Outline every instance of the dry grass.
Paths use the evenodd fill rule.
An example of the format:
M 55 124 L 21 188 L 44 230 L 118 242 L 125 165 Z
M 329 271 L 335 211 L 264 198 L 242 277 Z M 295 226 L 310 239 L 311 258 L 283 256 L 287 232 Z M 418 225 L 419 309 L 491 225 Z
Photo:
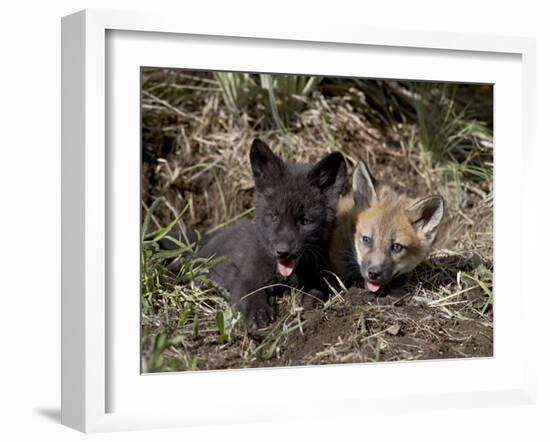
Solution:
M 144 213 L 161 196 L 165 200 L 155 208 L 150 224 L 157 229 L 170 224 L 187 205 L 187 211 L 177 224 L 181 229 L 196 229 L 203 232 L 253 210 L 248 151 L 254 137 L 262 137 L 281 156 L 311 163 L 335 149 L 343 153 L 351 170 L 358 159 L 367 160 L 378 179 L 413 197 L 438 191 L 449 203 L 445 232 L 431 258 L 385 298 L 375 298 L 358 289 L 347 289 L 335 284 L 334 297 L 322 308 L 304 312 L 295 289 L 277 301 L 278 321 L 267 330 L 252 337 L 233 310 L 207 279 L 207 263 L 199 279 L 191 268 L 195 260 L 189 259 L 189 273 L 174 279 L 164 271 L 153 241 L 145 245 L 142 312 L 143 362 L 145 371 L 175 370 L 421 359 L 443 357 L 491 356 L 492 352 L 492 189 L 490 124 L 471 126 L 473 111 L 465 103 L 467 95 L 480 91 L 459 87 L 453 97 L 454 127 L 474 128 L 452 145 L 454 154 L 461 151 L 461 157 L 434 155 L 423 143 L 422 131 L 434 130 L 418 121 L 415 89 L 405 83 L 325 79 L 281 130 L 273 123 L 267 102 L 255 97 L 238 113 L 225 104 L 219 82 L 209 73 L 168 70 L 143 70 L 143 144 L 142 195 Z

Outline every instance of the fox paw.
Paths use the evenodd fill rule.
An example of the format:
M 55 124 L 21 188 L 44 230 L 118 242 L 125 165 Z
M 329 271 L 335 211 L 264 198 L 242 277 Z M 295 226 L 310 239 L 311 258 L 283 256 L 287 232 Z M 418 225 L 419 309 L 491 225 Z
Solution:
M 325 294 L 320 290 L 316 289 L 312 289 L 307 293 L 303 293 L 301 301 L 302 307 L 305 309 L 312 309 L 324 302 L 326 298 Z
M 246 318 L 248 323 L 251 328 L 259 329 L 264 328 L 274 321 L 275 317 L 273 308 L 266 302 L 256 303 L 248 306 Z

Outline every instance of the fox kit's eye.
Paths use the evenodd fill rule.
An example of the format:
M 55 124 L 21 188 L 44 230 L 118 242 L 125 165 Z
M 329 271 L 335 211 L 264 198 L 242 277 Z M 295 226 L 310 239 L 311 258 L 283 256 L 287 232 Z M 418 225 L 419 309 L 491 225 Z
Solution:
M 391 252 L 395 254 L 396 254 L 402 251 L 405 247 L 402 245 L 398 243 L 393 243 L 391 246 Z
M 307 216 L 302 216 L 299 220 L 300 224 L 305 226 L 306 225 L 312 224 L 313 222 L 312 218 L 311 218 Z
M 363 237 L 362 235 L 362 240 L 365 245 L 370 245 L 372 241 L 371 237 L 364 235 Z
M 269 212 L 268 215 L 271 221 L 276 222 L 278 219 L 278 215 L 272 212 Z

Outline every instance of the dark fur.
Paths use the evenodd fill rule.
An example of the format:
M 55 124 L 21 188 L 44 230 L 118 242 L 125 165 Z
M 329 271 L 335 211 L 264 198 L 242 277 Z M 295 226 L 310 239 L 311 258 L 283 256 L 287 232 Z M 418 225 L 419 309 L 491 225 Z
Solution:
M 225 260 L 216 265 L 210 272 L 212 280 L 229 291 L 233 302 L 241 309 L 252 324 L 261 327 L 266 325 L 273 320 L 273 311 L 268 301 L 269 296 L 281 294 L 286 287 L 277 286 L 266 289 L 260 288 L 279 283 L 299 288 L 318 298 L 325 298 L 328 293 L 321 271 L 328 268 L 328 246 L 333 228 L 337 201 L 345 186 L 346 168 L 342 155 L 338 153 L 329 154 L 314 166 L 280 160 L 261 140 L 255 140 L 250 151 L 250 158 L 255 186 L 255 222 L 244 218 L 204 240 L 200 252 L 201 256 L 226 256 Z M 277 272 L 277 257 L 298 258 L 293 274 L 286 279 Z

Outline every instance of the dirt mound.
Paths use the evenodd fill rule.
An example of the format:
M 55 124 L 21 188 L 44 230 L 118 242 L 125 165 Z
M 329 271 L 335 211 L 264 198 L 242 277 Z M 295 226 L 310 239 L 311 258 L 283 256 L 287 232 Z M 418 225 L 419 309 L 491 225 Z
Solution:
M 301 326 L 270 341 L 272 351 L 265 360 L 256 351 L 256 356 L 252 356 L 271 330 L 255 335 L 248 334 L 241 340 L 222 345 L 214 334 L 188 341 L 187 350 L 197 355 L 197 369 L 239 368 L 244 367 L 299 366 L 306 365 L 451 358 L 486 357 L 493 355 L 493 340 L 492 313 L 480 321 L 478 312 L 486 302 L 486 297 L 481 290 L 471 290 L 450 302 L 461 303 L 463 307 L 460 312 L 448 310 L 444 302 L 434 302 L 405 290 L 396 290 L 388 296 L 376 296 L 363 289 L 354 288 L 335 298 L 326 306 L 302 312 L 300 319 Z
M 299 365 L 300 361 L 319 364 L 337 363 L 469 357 L 492 355 L 492 328 L 480 324 L 473 314 L 463 318 L 447 315 L 433 308 L 424 300 L 405 294 L 394 294 L 383 297 L 375 296 L 362 289 L 352 289 L 343 296 L 343 302 L 329 312 L 312 312 L 303 334 L 298 336 L 295 342 L 280 356 L 285 365 Z M 480 292 L 468 295 L 469 303 L 483 305 L 486 297 Z

